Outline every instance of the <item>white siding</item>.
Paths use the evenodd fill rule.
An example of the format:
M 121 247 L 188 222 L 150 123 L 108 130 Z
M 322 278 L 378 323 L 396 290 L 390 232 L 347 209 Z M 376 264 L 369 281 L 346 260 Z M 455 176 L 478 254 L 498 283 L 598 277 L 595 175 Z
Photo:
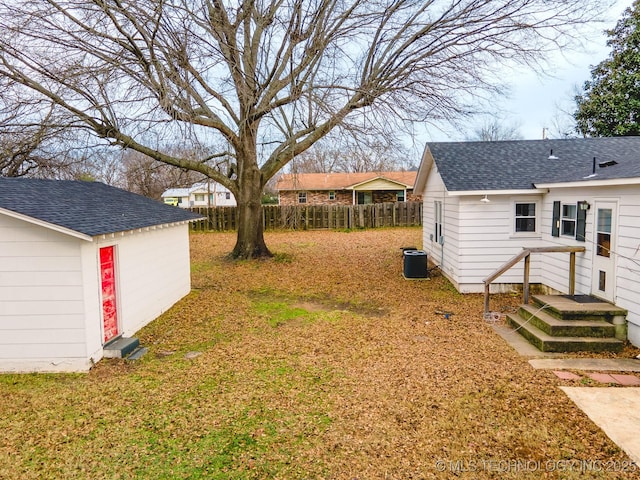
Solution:
M 120 325 L 124 336 L 130 336 L 161 314 L 190 292 L 190 271 L 188 225 L 183 225 L 153 229 L 99 240 L 99 246 L 116 245 L 117 268 L 118 310 Z
M 586 253 L 576 255 L 576 293 L 591 294 L 591 280 L 594 249 L 594 223 L 595 211 L 592 207 L 588 212 L 586 220 L 586 242 L 580 242 L 568 237 L 551 237 L 552 208 L 553 201 L 560 201 L 564 203 L 575 203 L 586 200 L 593 207 L 597 201 L 614 201 L 618 203 L 618 224 L 615 255 L 616 265 L 616 287 L 614 303 L 620 307 L 628 310 L 628 338 L 635 345 L 640 346 L 640 191 L 634 186 L 620 186 L 616 187 L 599 187 L 572 189 L 552 189 L 545 199 L 544 221 L 543 225 L 545 245 L 585 245 Z M 543 265 L 545 272 L 545 284 L 562 292 L 567 292 L 568 270 L 568 256 L 554 257 L 545 255 Z
M 514 256 L 521 252 L 523 248 L 539 246 L 541 242 L 541 235 L 537 233 L 523 234 L 515 233 L 515 202 L 537 202 L 538 208 L 537 224 L 540 222 L 540 199 L 536 196 L 519 197 L 495 195 L 489 195 L 489 202 L 482 202 L 480 195 L 461 197 L 459 209 L 461 227 L 459 237 L 460 275 L 461 292 L 482 292 L 484 287 L 482 281 Z M 523 280 L 523 262 L 519 263 L 496 280 L 491 289 L 500 290 L 500 284 L 521 284 Z M 535 283 L 540 282 L 539 260 L 533 255 L 531 261 L 530 282 Z
M 85 341 L 84 306 L 80 252 L 81 240 L 7 216 L 0 215 L 0 370 L 8 371 L 76 369 L 87 362 Z
M 423 249 L 427 252 L 429 257 L 434 264 L 438 265 L 445 276 L 456 285 L 458 280 L 458 260 L 457 249 L 458 245 L 457 234 L 458 228 L 457 199 L 447 195 L 441 177 L 434 164 L 430 173 L 423 196 Z M 442 202 L 442 236 L 445 244 L 440 244 L 434 234 L 435 222 L 434 201 Z
M 593 211 L 588 212 L 586 220 L 586 234 L 587 242 L 579 242 L 573 237 L 563 236 L 555 237 L 551 236 L 553 211 L 553 202 L 558 201 L 575 204 L 579 201 L 587 200 L 582 191 L 578 192 L 574 189 L 550 191 L 545 197 L 545 202 L 543 206 L 543 220 L 542 225 L 543 237 L 545 246 L 583 246 L 587 249 L 585 253 L 576 253 L 576 281 L 575 290 L 577 294 L 590 294 L 591 282 L 590 284 L 591 273 L 592 251 L 591 244 L 588 240 L 593 237 Z M 568 293 L 570 255 L 556 253 L 541 255 L 542 265 L 545 273 L 543 283 L 562 293 Z
M 447 278 L 463 293 L 482 292 L 484 288 L 482 280 L 492 273 L 525 247 L 541 246 L 540 222 L 542 201 L 539 195 L 521 197 L 491 195 L 490 202 L 481 202 L 481 196 L 458 197 L 449 195 L 446 190 L 434 163 L 425 187 L 423 215 L 423 244 L 425 249 Z M 534 234 L 514 234 L 515 201 L 536 202 L 538 207 L 537 215 L 538 231 Z M 432 237 L 434 226 L 434 201 L 443 201 L 443 228 L 444 244 L 442 248 Z M 501 290 L 500 284 L 521 284 L 523 279 L 523 268 L 521 263 L 499 278 L 491 289 Z M 540 282 L 540 264 L 537 258 L 532 257 L 530 282 Z

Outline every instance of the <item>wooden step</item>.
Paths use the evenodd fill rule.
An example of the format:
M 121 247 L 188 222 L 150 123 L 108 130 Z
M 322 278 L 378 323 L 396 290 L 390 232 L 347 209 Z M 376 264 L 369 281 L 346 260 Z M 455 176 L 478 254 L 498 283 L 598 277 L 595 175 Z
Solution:
M 546 313 L 546 309 L 530 305 L 521 305 L 518 312 L 519 316 L 547 334 L 551 336 L 597 337 L 598 338 L 615 337 L 615 326 L 607 321 L 601 319 L 597 320 L 580 320 L 576 319 L 568 320 L 563 320 Z
M 623 342 L 614 338 L 601 338 L 582 336 L 553 336 L 546 333 L 518 315 L 509 314 L 507 317 L 507 322 L 531 343 L 543 352 L 554 352 L 605 351 L 618 352 L 622 350 L 623 346 Z

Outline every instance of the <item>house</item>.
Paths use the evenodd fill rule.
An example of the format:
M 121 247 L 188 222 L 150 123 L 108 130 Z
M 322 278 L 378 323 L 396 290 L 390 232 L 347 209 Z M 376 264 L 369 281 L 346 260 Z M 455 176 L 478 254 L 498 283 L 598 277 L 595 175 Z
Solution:
M 419 200 L 414 194 L 414 185 L 417 172 L 399 171 L 395 172 L 332 173 L 316 173 L 284 174 L 278 179 L 275 188 L 278 192 L 280 205 L 350 205 Z
M 165 204 L 177 206 L 184 208 L 203 207 L 232 206 L 237 206 L 235 198 L 229 189 L 216 182 L 203 182 L 197 183 L 187 188 L 174 188 L 166 190 L 161 196 Z
M 628 340 L 640 347 L 640 136 L 610 138 L 484 142 L 447 142 L 426 144 L 414 190 L 423 194 L 423 247 L 431 259 L 460 292 L 483 292 L 483 281 L 524 248 L 563 246 L 582 247 L 584 251 L 575 254 L 575 294 L 591 295 L 627 310 Z M 531 255 L 529 267 L 530 281 L 542 285 L 552 292 L 567 294 L 571 255 L 556 253 Z M 503 274 L 491 285 L 492 291 L 503 291 L 514 285 L 523 283 L 523 261 Z
M 104 347 L 120 337 L 129 337 L 190 292 L 190 271 L 188 222 L 201 217 L 195 214 L 122 190 L 96 182 L 64 181 L 20 178 L 0 178 L 0 371 L 85 371 L 104 356 Z

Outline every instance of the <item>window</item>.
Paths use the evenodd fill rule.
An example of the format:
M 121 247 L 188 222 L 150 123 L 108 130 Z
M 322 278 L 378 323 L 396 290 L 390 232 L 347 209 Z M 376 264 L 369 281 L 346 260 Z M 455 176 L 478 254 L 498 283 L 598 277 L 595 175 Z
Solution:
M 403 189 L 402 191 L 398 191 L 396 194 L 396 201 L 399 202 L 404 202 L 405 200 L 405 192 Z
M 231 193 L 230 192 L 226 192 L 225 195 L 226 200 L 230 200 L 231 196 Z
M 373 203 L 372 200 L 372 192 L 368 191 L 370 192 L 358 192 L 357 195 L 357 203 L 360 205 L 365 204 L 369 204 Z
M 551 234 L 555 237 L 565 236 L 569 237 L 573 237 L 578 241 L 585 242 L 587 212 L 591 205 L 586 201 L 581 201 L 576 204 L 565 204 L 555 200 L 553 204 L 552 229 Z
M 307 193 L 305 192 L 299 192 L 298 195 L 298 202 L 299 204 L 303 204 L 307 203 Z
M 332 201 L 336 199 L 335 191 L 329 191 L 328 196 L 329 200 Z
M 515 203 L 515 232 L 536 232 L 536 203 Z
M 599 209 L 597 211 L 597 226 L 596 226 L 597 242 L 596 255 L 604 257 L 610 257 L 612 225 L 612 209 Z
M 434 201 L 434 242 L 440 242 L 440 238 L 442 235 L 442 201 Z
M 198 202 L 203 202 L 205 199 L 205 195 L 203 194 L 195 194 L 195 201 Z
M 563 204 L 562 207 L 561 230 L 561 234 L 564 236 L 568 236 L 575 237 L 576 233 L 576 214 L 577 208 L 576 204 Z

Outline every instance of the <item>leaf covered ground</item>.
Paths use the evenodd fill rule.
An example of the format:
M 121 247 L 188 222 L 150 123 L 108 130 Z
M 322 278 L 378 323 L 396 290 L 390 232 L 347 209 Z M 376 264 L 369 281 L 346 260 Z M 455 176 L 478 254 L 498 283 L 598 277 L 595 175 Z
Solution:
M 533 369 L 500 338 L 483 318 L 481 295 L 459 295 L 437 271 L 430 280 L 404 280 L 401 247 L 421 245 L 421 229 L 385 229 L 354 232 L 274 232 L 265 237 L 276 257 L 268 261 L 234 262 L 225 259 L 234 242 L 234 234 L 192 234 L 192 293 L 137 335 L 150 352 L 141 361 L 103 360 L 86 375 L 0 375 L 0 478 L 39 478 L 386 479 L 473 478 L 640 478 L 623 453 L 557 388 L 563 382 L 547 371 Z M 510 309 L 519 299 L 509 295 L 492 298 L 492 309 Z

